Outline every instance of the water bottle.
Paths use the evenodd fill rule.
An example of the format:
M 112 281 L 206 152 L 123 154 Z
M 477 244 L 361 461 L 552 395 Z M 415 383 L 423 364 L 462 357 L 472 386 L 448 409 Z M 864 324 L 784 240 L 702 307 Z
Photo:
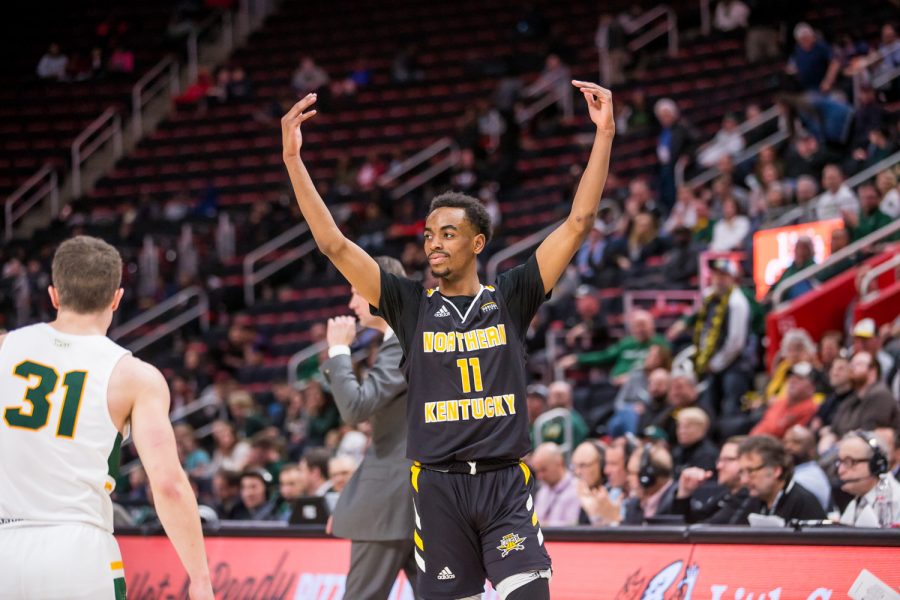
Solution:
M 891 528 L 893 524 L 893 507 L 892 488 L 888 479 L 889 474 L 882 474 L 880 477 L 875 489 L 875 498 L 873 508 L 881 528 Z

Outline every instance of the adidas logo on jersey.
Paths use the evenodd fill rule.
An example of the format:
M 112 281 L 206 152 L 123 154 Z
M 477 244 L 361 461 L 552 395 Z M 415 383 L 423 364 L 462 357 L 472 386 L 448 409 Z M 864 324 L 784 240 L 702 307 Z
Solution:
M 449 567 L 445 567 L 437 576 L 437 580 L 450 580 L 455 579 L 455 575 L 450 571 Z
M 446 317 L 450 316 L 450 312 L 447 310 L 446 306 L 441 306 L 439 310 L 433 314 L 436 317 Z

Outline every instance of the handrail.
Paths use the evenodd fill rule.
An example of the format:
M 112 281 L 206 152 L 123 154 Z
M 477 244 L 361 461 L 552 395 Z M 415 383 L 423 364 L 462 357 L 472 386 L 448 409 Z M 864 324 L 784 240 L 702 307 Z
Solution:
M 304 222 L 291 228 L 250 252 L 245 257 L 243 263 L 244 294 L 247 305 L 252 305 L 255 301 L 255 285 L 266 279 L 276 272 L 313 251 L 316 247 L 315 239 L 311 239 L 292 249 L 257 271 L 254 270 L 255 264 L 265 256 L 281 248 L 310 230 L 309 225 Z
M 559 100 L 560 96 L 558 90 L 554 89 L 549 91 L 538 99 L 531 105 L 526 107 L 516 114 L 516 119 L 519 125 L 524 124 L 536 115 Z
M 645 27 L 658 18 L 665 16 L 665 24 L 661 23 L 628 43 L 629 50 L 633 52 L 639 50 L 663 35 L 668 35 L 668 54 L 673 57 L 677 55 L 679 42 L 678 38 L 677 15 L 668 5 L 660 4 L 644 13 L 635 19 L 622 20 L 623 28 L 627 34 L 632 34 Z
M 403 176 L 445 150 L 449 150 L 450 154 L 447 158 L 433 165 L 421 173 L 413 177 L 408 181 L 391 191 L 392 199 L 398 199 L 415 189 L 437 175 L 457 164 L 459 148 L 454 139 L 447 137 L 443 137 L 401 162 L 397 169 L 380 177 L 377 184 L 382 187 L 388 186 L 397 181 Z
M 109 140 L 112 139 L 114 157 L 119 158 L 123 153 L 122 123 L 121 114 L 113 107 L 109 107 L 96 119 L 90 124 L 76 137 L 71 146 L 72 177 L 72 194 L 74 198 L 80 198 L 83 192 L 81 167 L 84 162 Z M 97 134 L 91 142 L 87 140 Z
M 187 55 L 188 63 L 187 68 L 189 81 L 196 81 L 199 70 L 199 52 L 200 48 L 199 41 L 200 37 L 211 31 L 216 24 L 222 21 L 222 35 L 229 52 L 233 47 L 234 41 L 233 20 L 231 11 L 227 10 L 215 13 L 209 16 L 190 32 L 187 38 Z
M 133 352 L 137 352 L 193 320 L 200 319 L 201 328 L 205 331 L 209 329 L 209 301 L 207 293 L 198 286 L 192 286 L 181 291 L 123 324 L 116 327 L 110 332 L 109 337 L 115 340 L 119 340 L 162 315 L 175 309 L 179 309 L 187 302 L 193 298 L 198 298 L 197 306 L 182 312 L 153 331 L 137 339 L 128 346 Z
M 58 174 L 51 164 L 46 164 L 33 175 L 5 200 L 5 239 L 8 243 L 12 238 L 14 223 L 20 219 L 37 203 L 49 196 L 51 204 L 51 211 L 54 218 L 59 215 L 59 195 Z M 33 189 L 35 191 L 18 208 L 14 205 L 27 194 L 31 193 Z
M 711 31 L 710 6 L 710 0 L 700 0 L 701 29 L 701 33 L 705 36 L 709 35 Z
M 328 347 L 327 341 L 323 340 L 306 347 L 293 354 L 290 358 L 287 365 L 287 380 L 290 386 L 296 388 L 299 381 L 297 374 L 297 368 L 302 364 Z
M 900 65 L 892 69 L 887 71 L 872 78 L 871 86 L 875 89 L 879 89 L 891 81 L 900 76 Z
M 900 163 L 900 150 L 875 164 L 852 176 L 844 181 L 844 185 L 850 188 L 856 187 L 882 171 Z M 797 206 L 791 209 L 783 214 L 766 227 L 768 229 L 789 225 L 804 215 L 805 208 Z M 808 205 L 814 206 L 825 192 L 823 192 L 810 201 Z
M 496 279 L 497 271 L 501 262 L 513 256 L 517 255 L 541 242 L 548 235 L 554 230 L 562 224 L 564 220 L 560 220 L 551 224 L 536 232 L 531 234 L 493 255 L 489 260 L 486 266 L 486 282 L 493 283 Z
M 778 309 L 783 305 L 782 298 L 792 286 L 813 276 L 847 258 L 852 256 L 861 249 L 885 239 L 900 231 L 900 219 L 895 221 L 871 233 L 833 254 L 825 261 L 819 264 L 815 264 L 805 268 L 784 280 L 776 286 L 772 294 L 772 303 Z
M 143 134 L 143 117 L 144 107 L 168 85 L 170 96 L 176 96 L 179 90 L 179 63 L 172 57 L 167 57 L 162 60 L 135 83 L 132 89 L 132 134 L 135 139 L 140 138 Z M 168 79 L 158 76 L 167 72 Z
M 886 261 L 870 269 L 861 279 L 859 287 L 859 296 L 864 301 L 868 299 L 871 292 L 872 296 L 877 293 L 878 289 L 869 292 L 869 288 L 876 279 L 881 275 L 900 265 L 900 254 L 897 254 Z
M 778 106 L 772 106 L 755 117 L 745 120 L 736 127 L 736 132 L 743 135 L 781 115 Z M 715 135 L 713 138 L 700 145 L 697 150 L 698 153 L 711 145 L 715 140 Z
M 776 145 L 789 138 L 790 135 L 786 129 L 779 128 L 779 130 L 756 143 L 744 149 L 733 157 L 733 163 L 738 164 L 756 156 L 765 147 Z M 691 187 L 695 187 L 704 184 L 718 176 L 720 172 L 717 166 L 713 166 L 695 176 L 685 184 Z M 681 185 L 685 176 L 683 174 L 684 168 L 676 168 L 676 185 Z M 771 120 L 771 116 L 742 132 L 745 133 L 762 124 Z M 765 113 L 769 113 L 772 109 L 768 109 Z
M 535 447 L 543 442 L 542 431 L 542 426 L 549 421 L 561 417 L 564 421 L 564 430 L 563 443 L 559 445 L 561 451 L 567 456 L 574 450 L 573 445 L 574 441 L 573 428 L 572 410 L 564 407 L 557 407 L 544 412 L 536 418 L 533 426 Z

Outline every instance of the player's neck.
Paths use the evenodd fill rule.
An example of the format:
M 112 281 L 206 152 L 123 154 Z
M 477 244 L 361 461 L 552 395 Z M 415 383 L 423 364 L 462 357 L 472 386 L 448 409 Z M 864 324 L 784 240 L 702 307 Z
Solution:
M 478 279 L 477 272 L 473 272 L 470 276 L 463 277 L 458 279 L 454 278 L 450 279 L 446 278 L 440 278 L 439 283 L 440 293 L 445 296 L 467 296 L 471 297 L 477 295 L 480 289 L 480 282 Z
M 91 314 L 81 314 L 61 309 L 58 313 L 56 319 L 48 324 L 60 333 L 75 335 L 106 335 L 111 322 L 111 316 L 105 313 Z

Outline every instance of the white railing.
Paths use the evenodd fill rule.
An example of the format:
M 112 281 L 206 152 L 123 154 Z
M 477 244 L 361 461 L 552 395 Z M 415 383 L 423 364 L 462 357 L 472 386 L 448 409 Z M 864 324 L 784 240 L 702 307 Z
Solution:
M 310 345 L 292 355 L 287 364 L 287 380 L 290 386 L 294 388 L 298 386 L 299 380 L 297 373 L 298 368 L 305 362 L 329 347 L 326 341 L 321 341 Z
M 660 37 L 668 35 L 668 54 L 673 57 L 677 55 L 679 43 L 679 34 L 677 24 L 677 14 L 668 5 L 658 5 L 635 18 L 622 21 L 623 28 L 627 34 L 632 35 L 654 23 L 657 23 L 643 33 L 632 40 L 628 44 L 628 49 L 632 52 L 639 50 Z
M 459 162 L 459 149 L 455 141 L 449 137 L 445 137 L 436 141 L 420 151 L 401 162 L 397 169 L 380 177 L 378 181 L 379 186 L 386 187 L 398 182 L 400 178 L 444 151 L 448 153 L 446 157 L 430 166 L 422 172 L 412 177 L 392 190 L 390 195 L 394 199 L 398 199 L 416 189 L 434 177 L 450 169 Z
M 180 87 L 179 78 L 179 64 L 173 57 L 167 57 L 161 61 L 136 82 L 132 89 L 132 134 L 135 139 L 143 137 L 143 118 L 144 108 L 163 91 L 167 89 L 170 97 L 177 95 Z
M 789 137 L 787 130 L 780 121 L 780 112 L 777 106 L 773 106 L 751 119 L 746 120 L 738 126 L 737 131 L 743 135 L 775 119 L 779 119 L 779 130 L 733 156 L 734 163 L 738 164 L 755 156 L 764 148 L 780 143 Z M 705 184 L 720 174 L 718 167 L 711 167 L 692 178 L 687 182 L 688 186 L 694 187 Z M 676 186 L 684 185 L 684 165 L 680 164 L 675 167 Z M 698 152 L 713 142 L 711 140 L 699 148 Z
M 497 275 L 500 264 L 505 260 L 522 253 L 541 243 L 549 234 L 562 224 L 564 220 L 559 220 L 547 226 L 536 232 L 531 234 L 493 255 L 489 260 L 486 266 L 486 281 L 492 283 L 496 280 Z
M 113 340 L 120 340 L 125 337 L 167 313 L 174 311 L 179 311 L 176 316 L 157 327 L 152 331 L 126 345 L 133 352 L 138 352 L 144 348 L 170 334 L 192 321 L 199 320 L 203 331 L 207 331 L 209 327 L 209 301 L 208 296 L 204 290 L 196 285 L 183 290 L 178 293 L 112 330 L 109 335 Z M 186 303 L 194 299 L 198 300 L 196 305 L 185 310 Z
M 245 256 L 243 263 L 243 276 L 245 301 L 248 306 L 255 302 L 255 286 L 278 271 L 313 251 L 316 247 L 315 239 L 311 239 L 285 252 L 257 270 L 257 264 L 264 258 L 283 248 L 292 241 L 309 232 L 309 225 L 304 222 L 293 227 L 252 251 Z
M 702 305 L 702 293 L 698 290 L 669 290 L 665 289 L 650 291 L 624 291 L 623 300 L 624 314 L 629 315 L 636 309 L 657 310 L 664 309 L 668 306 L 680 305 L 685 306 L 689 305 L 694 311 Z
M 562 452 L 567 456 L 572 452 L 574 439 L 573 432 L 573 427 L 572 410 L 564 407 L 558 407 L 544 412 L 535 419 L 533 430 L 534 432 L 534 444 L 536 446 L 543 442 L 542 431 L 543 425 L 548 422 L 555 419 L 561 418 L 564 424 L 563 429 L 563 442 L 559 445 Z
M 12 238 L 14 223 L 20 219 L 34 206 L 46 198 L 50 198 L 51 212 L 54 219 L 59 215 L 59 188 L 57 171 L 50 165 L 46 164 L 36 173 L 26 181 L 12 194 L 5 201 L 5 239 L 8 243 Z M 16 206 L 21 199 L 21 205 Z
M 900 254 L 897 254 L 886 261 L 870 269 L 862 278 L 859 285 L 859 294 L 861 301 L 865 302 L 877 294 L 877 289 L 869 291 L 869 289 L 879 276 L 891 270 L 900 266 Z
M 211 15 L 190 32 L 187 39 L 187 70 L 189 82 L 196 81 L 199 70 L 201 42 L 201 38 L 209 36 L 212 32 L 219 31 L 226 51 L 230 51 L 234 45 L 234 35 L 233 16 L 231 11 L 223 11 Z
M 85 129 L 73 142 L 71 148 L 71 166 L 72 194 L 73 198 L 80 198 L 83 192 L 82 179 L 82 164 L 101 148 L 106 142 L 111 140 L 113 145 L 113 154 L 116 159 L 122 156 L 123 152 L 122 119 L 120 114 L 111 106 Z
M 516 113 L 516 119 L 519 124 L 522 125 L 531 120 L 536 115 L 553 104 L 560 100 L 560 90 L 555 88 L 547 91 L 547 93 L 541 96 L 530 105 L 525 107 L 520 111 Z M 542 90 L 534 90 L 529 96 L 538 94 Z
M 825 261 L 819 264 L 815 264 L 803 269 L 779 283 L 772 292 L 772 302 L 777 310 L 790 301 L 784 301 L 783 297 L 791 287 L 808 279 L 844 260 L 851 257 L 861 250 L 867 247 L 887 239 L 900 231 L 900 220 L 895 220 L 894 222 L 883 227 L 858 240 L 833 254 Z
M 875 176 L 882 171 L 892 167 L 900 162 L 900 150 L 882 160 L 845 180 L 844 183 L 848 188 L 853 188 Z M 792 224 L 804 216 L 806 208 L 798 206 L 787 211 L 765 228 L 776 228 Z M 820 194 L 806 204 L 815 207 L 823 194 Z

